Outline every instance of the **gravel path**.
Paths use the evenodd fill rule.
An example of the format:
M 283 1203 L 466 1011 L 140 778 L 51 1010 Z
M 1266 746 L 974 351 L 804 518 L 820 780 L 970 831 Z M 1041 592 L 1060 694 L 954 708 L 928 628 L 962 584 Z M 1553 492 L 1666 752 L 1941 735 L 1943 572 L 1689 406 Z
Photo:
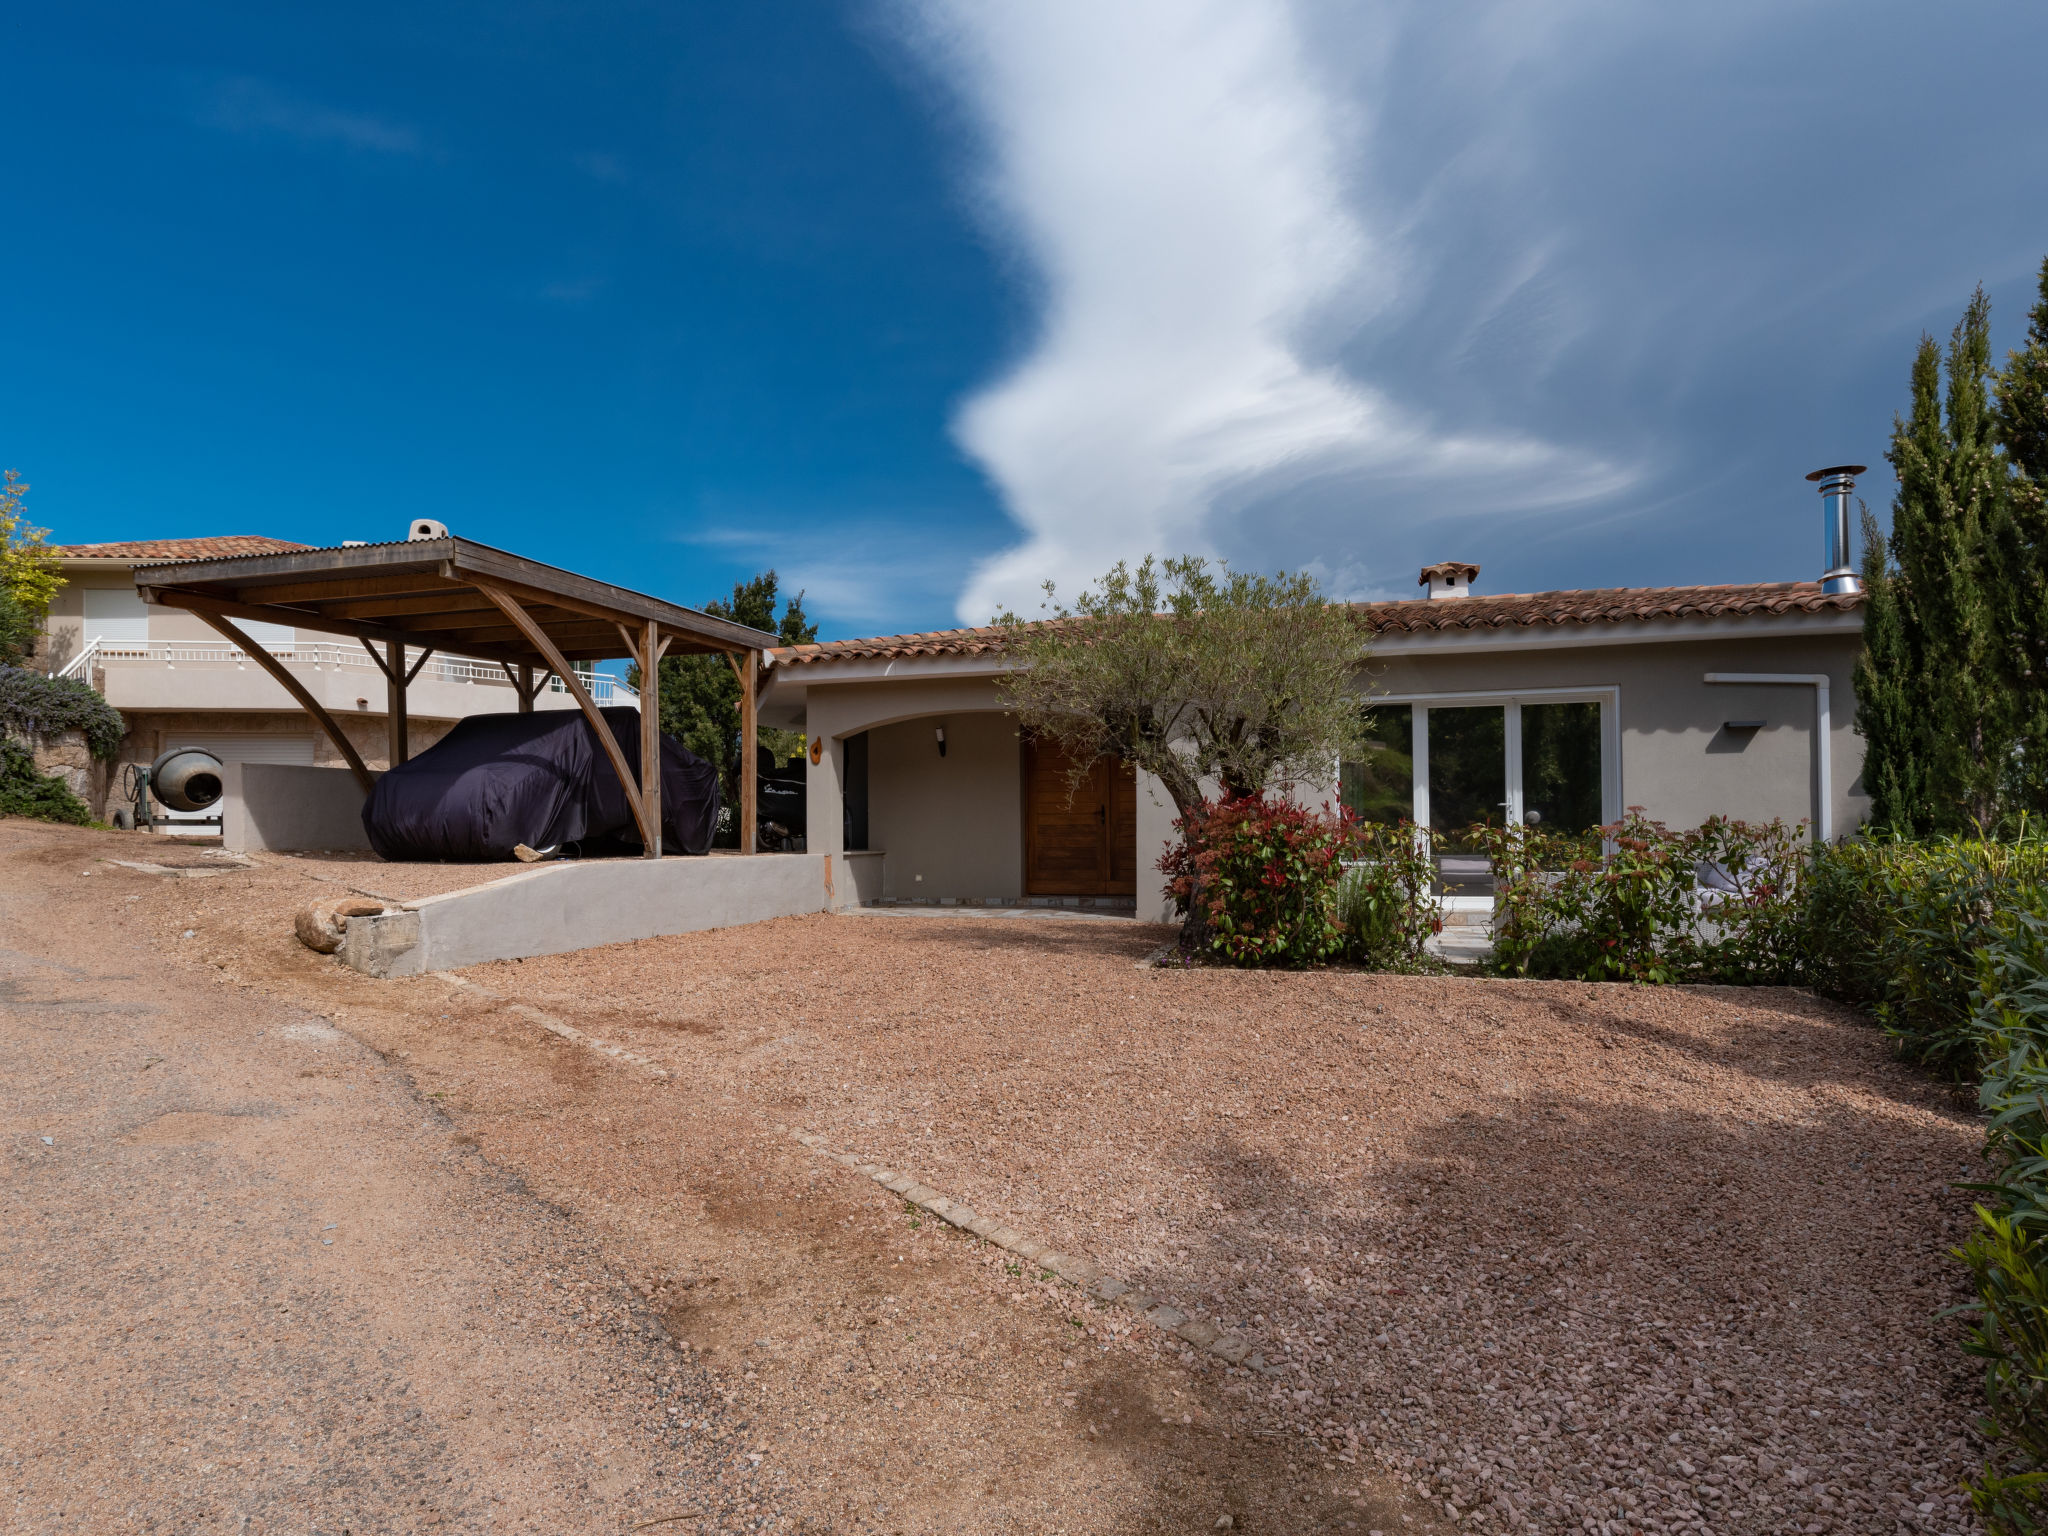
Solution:
M 1521 1530 L 1964 1531 L 1973 1527 L 1959 1492 L 1976 1387 L 1941 1311 L 1964 1298 L 1945 1254 L 1968 1207 L 1949 1185 L 1975 1175 L 1976 1126 L 1945 1093 L 1888 1060 L 1878 1033 L 1848 1013 L 1799 994 L 1317 974 L 1279 975 L 1136 969 L 1160 933 L 1134 925 L 856 922 L 821 917 L 477 969 L 477 978 L 774 1112 L 1132 1278 L 1170 1302 L 1250 1333 L 1287 1374 L 1240 1397 L 1248 1420 L 1312 1439 L 1335 1461 L 1394 1472 L 1451 1516 Z

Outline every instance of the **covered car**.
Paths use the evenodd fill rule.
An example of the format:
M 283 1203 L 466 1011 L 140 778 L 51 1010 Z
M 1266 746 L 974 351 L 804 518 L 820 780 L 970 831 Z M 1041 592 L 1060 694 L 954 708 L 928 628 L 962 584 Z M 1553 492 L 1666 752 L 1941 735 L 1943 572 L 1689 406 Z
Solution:
M 520 843 L 535 849 L 566 848 L 585 857 L 638 852 L 642 844 L 626 795 L 592 726 L 580 710 L 481 714 L 464 718 L 435 746 L 381 776 L 363 808 L 363 823 L 374 851 L 388 861 L 484 862 L 509 860 Z M 661 739 L 663 852 L 701 854 L 710 847 L 721 801 L 715 769 L 666 735 Z M 641 713 L 633 708 L 615 707 L 599 711 L 636 772 L 640 761 Z

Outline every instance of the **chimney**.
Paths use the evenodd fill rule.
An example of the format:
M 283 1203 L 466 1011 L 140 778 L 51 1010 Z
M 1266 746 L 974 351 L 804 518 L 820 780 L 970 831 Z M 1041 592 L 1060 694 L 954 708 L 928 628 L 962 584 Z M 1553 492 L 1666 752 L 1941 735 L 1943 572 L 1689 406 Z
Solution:
M 1470 584 L 1480 573 L 1480 566 L 1463 561 L 1446 561 L 1421 568 L 1418 585 L 1427 586 L 1429 600 L 1470 597 Z
M 1832 595 L 1859 593 L 1864 589 L 1850 556 L 1851 541 L 1850 508 L 1856 476 L 1866 472 L 1866 465 L 1839 465 L 1810 473 L 1804 478 L 1815 483 L 1824 501 L 1823 539 L 1824 549 L 1824 570 L 1820 579 L 1824 593 Z

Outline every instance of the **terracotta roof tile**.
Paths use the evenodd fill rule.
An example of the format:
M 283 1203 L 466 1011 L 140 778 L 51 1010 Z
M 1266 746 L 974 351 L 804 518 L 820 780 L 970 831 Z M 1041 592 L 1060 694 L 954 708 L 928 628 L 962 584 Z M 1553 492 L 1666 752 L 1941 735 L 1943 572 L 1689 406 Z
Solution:
M 258 535 L 228 535 L 200 538 L 147 540 L 90 544 L 50 546 L 50 552 L 61 558 L 155 561 L 193 560 L 255 555 L 305 549 L 311 546 Z
M 1814 582 L 1658 588 L 1600 589 L 1429 600 L 1425 599 L 1353 605 L 1378 634 L 1413 633 L 1670 620 L 1857 611 L 1861 594 L 1828 595 Z
M 1007 645 L 1006 631 L 996 625 L 976 628 L 911 634 L 864 639 L 852 639 L 777 648 L 773 653 L 778 665 L 861 659 L 891 659 L 938 656 L 969 656 L 998 653 Z
M 1351 605 L 1378 635 L 1608 624 L 1694 618 L 1728 618 L 1857 611 L 1861 594 L 1827 595 L 1814 582 L 1659 588 L 1602 589 L 1428 600 L 1420 599 Z M 996 626 L 827 642 L 776 649 L 777 666 L 849 660 L 888 660 L 928 657 L 993 655 L 1005 648 L 1005 632 Z

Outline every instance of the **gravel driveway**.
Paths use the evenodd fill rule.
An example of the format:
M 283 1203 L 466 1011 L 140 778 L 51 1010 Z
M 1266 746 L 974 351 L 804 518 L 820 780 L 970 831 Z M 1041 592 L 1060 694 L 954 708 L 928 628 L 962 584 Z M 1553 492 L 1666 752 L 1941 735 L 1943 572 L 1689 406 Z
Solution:
M 779 1506 L 826 1528 L 874 1531 L 1122 1530 L 1397 1531 L 1971 1531 L 1959 1490 L 1978 1390 L 1943 1311 L 1964 1297 L 1946 1250 L 1962 1233 L 1979 1132 L 1949 1094 L 1890 1061 L 1875 1030 L 1846 1012 L 1796 993 L 1141 969 L 1163 933 L 1130 922 L 811 917 L 475 969 L 463 978 L 372 983 L 289 940 L 292 904 L 327 890 L 316 861 L 271 861 L 221 880 L 157 882 L 140 903 L 154 945 L 268 997 L 317 1011 L 385 1052 L 497 1168 L 553 1202 L 641 1292 L 788 1482 Z M 1280 1373 L 1233 1370 L 915 1214 L 777 1128 L 816 1132 L 1251 1337 Z M 545 1030 L 544 1015 L 663 1069 L 666 1077 Z
M 1176 1305 L 1248 1332 L 1285 1370 L 1278 1382 L 1233 1379 L 1220 1389 L 1248 1430 L 1283 1429 L 1334 1463 L 1393 1473 L 1448 1517 L 1522 1530 L 1963 1531 L 1976 1386 L 1942 1310 L 1966 1299 L 1946 1249 L 1960 1238 L 1980 1134 L 1950 1094 L 1889 1060 L 1878 1032 L 1848 1012 L 1799 993 L 1137 968 L 1160 931 L 1115 925 L 812 918 L 478 969 L 477 979 L 561 1010 L 587 1027 L 1124 1274 Z

